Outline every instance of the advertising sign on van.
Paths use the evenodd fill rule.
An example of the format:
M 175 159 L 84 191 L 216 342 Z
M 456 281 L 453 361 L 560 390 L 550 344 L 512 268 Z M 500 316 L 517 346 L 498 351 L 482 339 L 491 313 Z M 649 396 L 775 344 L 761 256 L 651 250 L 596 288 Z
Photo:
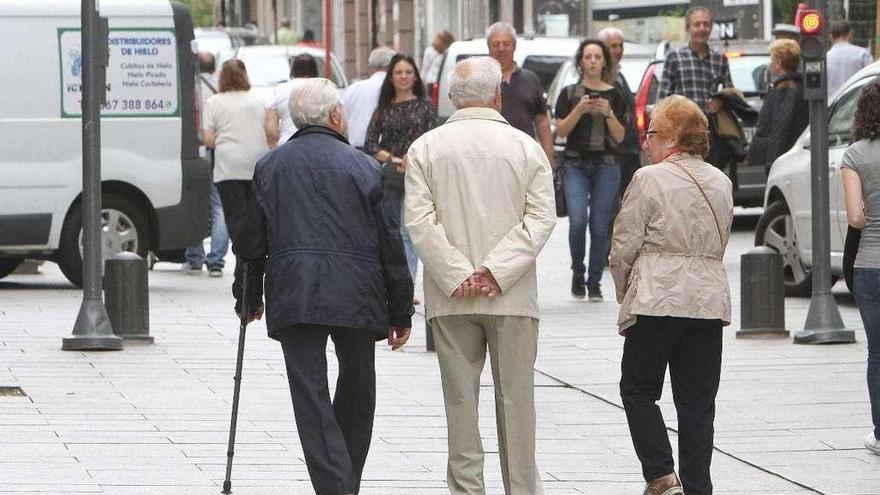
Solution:
M 102 117 L 146 117 L 179 115 L 179 93 L 176 38 L 172 29 L 129 29 L 111 28 L 109 35 L 110 56 L 106 76 L 106 102 L 101 111 Z M 58 29 L 59 59 L 61 63 L 61 118 L 80 118 L 82 114 L 82 64 L 81 33 L 80 29 Z

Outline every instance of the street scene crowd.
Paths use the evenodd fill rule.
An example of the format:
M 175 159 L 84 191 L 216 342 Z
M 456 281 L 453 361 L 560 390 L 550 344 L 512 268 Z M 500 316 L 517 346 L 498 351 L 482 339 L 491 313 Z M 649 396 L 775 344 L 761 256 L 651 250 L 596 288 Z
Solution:
M 384 338 L 394 350 L 408 342 L 414 306 L 424 303 L 438 354 L 448 427 L 448 488 L 455 495 L 483 493 L 483 450 L 478 423 L 479 378 L 488 350 L 494 383 L 500 459 L 505 494 L 542 494 L 535 454 L 534 366 L 540 329 L 535 260 L 553 230 L 557 214 L 568 216 L 572 297 L 603 301 L 603 272 L 609 266 L 620 311 L 618 329 L 624 338 L 620 390 L 633 445 L 646 482 L 644 495 L 711 494 L 713 426 L 722 359 L 722 328 L 730 323 L 732 310 L 727 274 L 722 262 L 733 222 L 733 186 L 724 166 L 745 157 L 768 170 L 809 124 L 798 42 L 783 28 L 769 47 L 768 90 L 759 116 L 733 84 L 726 56 L 708 46 L 713 21 L 709 9 L 695 6 L 685 16 L 688 43 L 667 53 L 657 99 L 643 142 L 639 142 L 633 96 L 619 65 L 626 51 L 623 32 L 611 27 L 581 41 L 573 58 L 579 79 L 561 90 L 550 118 L 539 76 L 514 62 L 518 33 L 507 23 L 492 24 L 485 37 L 489 55 L 456 60 L 447 86 L 455 111 L 442 125 L 428 94 L 453 38 L 448 32 L 439 33 L 420 61 L 381 45 L 369 55 L 373 75 L 339 92 L 329 80 L 319 78 L 316 59 L 307 53 L 292 58 L 289 81 L 278 86 L 270 103 L 251 94 L 246 64 L 233 58 L 220 66 L 217 93 L 204 101 L 203 133 L 214 162 L 211 254 L 198 245 L 187 251 L 186 272 L 221 275 L 229 236 L 238 261 L 233 289 L 237 312 L 252 320 L 266 317 L 269 333 L 283 348 L 297 429 L 316 494 L 357 494 L 369 448 L 376 404 L 374 342 Z M 864 86 L 855 111 L 852 142 L 841 163 L 848 223 L 863 231 L 855 265 L 855 291 L 869 345 L 867 379 L 874 425 L 864 447 L 880 455 L 880 183 L 880 80 Z M 849 43 L 849 26 L 843 21 L 831 28 L 835 42 L 828 55 L 828 94 L 874 60 L 867 51 Z M 680 432 L 677 467 L 658 405 L 668 367 Z M 340 364 L 334 398 L 330 400 L 325 349 L 330 337 Z M 202 52 L 203 97 L 213 93 L 214 56 Z M 424 302 L 412 289 L 420 262 L 424 268 Z M 743 119 L 757 117 L 752 143 L 745 142 Z M 554 133 L 566 141 L 561 152 L 554 150 Z

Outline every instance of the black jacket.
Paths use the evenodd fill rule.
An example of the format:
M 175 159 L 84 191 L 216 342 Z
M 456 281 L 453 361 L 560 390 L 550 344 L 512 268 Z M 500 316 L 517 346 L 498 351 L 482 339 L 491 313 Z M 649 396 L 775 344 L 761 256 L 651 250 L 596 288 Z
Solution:
M 783 75 L 774 81 L 773 86 L 765 98 L 762 106 L 755 133 L 749 148 L 748 158 L 751 165 L 762 165 L 767 173 L 775 159 L 789 150 L 809 123 L 809 106 L 803 95 L 802 75 L 798 73 Z M 778 84 L 789 80 L 795 82 L 795 88 L 777 88 Z
M 399 231 L 386 222 L 383 214 L 381 172 L 376 161 L 351 147 L 341 135 L 326 127 L 310 126 L 300 130 L 286 143 L 269 153 L 258 162 L 253 179 L 254 199 L 249 206 L 242 232 L 233 247 L 234 254 L 250 264 L 248 302 L 251 309 L 261 302 L 265 270 L 266 313 L 269 336 L 278 339 L 279 333 L 295 325 L 320 325 L 374 331 L 378 340 L 386 336 L 389 326 L 411 327 L 413 288 Z M 238 272 L 232 291 L 239 306 L 241 299 L 241 278 Z

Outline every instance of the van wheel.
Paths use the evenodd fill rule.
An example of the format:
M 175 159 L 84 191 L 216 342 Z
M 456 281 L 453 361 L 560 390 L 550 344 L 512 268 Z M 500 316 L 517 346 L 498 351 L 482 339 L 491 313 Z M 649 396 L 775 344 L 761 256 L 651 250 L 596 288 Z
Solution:
M 24 260 L 24 258 L 14 257 L 8 258 L 0 258 L 0 279 L 4 278 L 12 273 Z
M 146 259 L 150 244 L 150 237 L 146 216 L 140 208 L 129 200 L 117 194 L 107 194 L 103 196 L 101 217 L 103 261 L 123 252 L 133 252 Z M 65 276 L 76 286 L 82 287 L 82 204 L 78 201 L 69 211 L 61 232 L 58 263 Z

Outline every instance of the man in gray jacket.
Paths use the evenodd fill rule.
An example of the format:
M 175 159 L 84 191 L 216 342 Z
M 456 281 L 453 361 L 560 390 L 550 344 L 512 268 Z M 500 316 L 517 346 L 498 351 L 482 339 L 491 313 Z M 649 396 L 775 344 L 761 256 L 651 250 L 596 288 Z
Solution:
M 510 126 L 498 111 L 501 105 L 501 66 L 489 57 L 473 57 L 458 64 L 450 79 L 449 97 L 458 110 L 443 125 L 419 137 L 409 149 L 406 181 L 405 222 L 425 269 L 426 317 L 432 322 L 441 375 L 448 427 L 448 487 L 454 495 L 484 494 L 483 473 L 484 454 L 478 424 L 479 379 L 488 347 L 493 375 L 500 457 L 505 493 L 523 495 L 543 493 L 535 457 L 534 363 L 536 359 L 539 315 L 535 260 L 555 225 L 555 204 L 551 167 L 540 145 L 526 134 Z

